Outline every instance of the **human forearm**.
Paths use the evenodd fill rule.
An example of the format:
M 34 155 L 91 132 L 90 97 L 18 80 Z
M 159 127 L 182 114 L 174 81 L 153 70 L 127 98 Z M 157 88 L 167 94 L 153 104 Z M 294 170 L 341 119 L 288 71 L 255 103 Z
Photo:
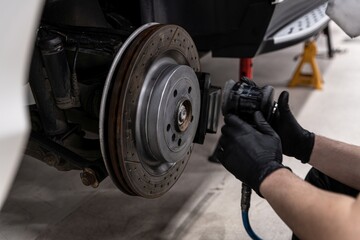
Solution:
M 352 198 L 327 192 L 316 188 L 305 182 L 286 169 L 281 169 L 276 171 L 267 177 L 260 186 L 260 191 L 277 213 L 292 230 L 302 239 L 355 239 L 360 235 L 359 204 Z
M 314 147 L 311 156 L 309 163 L 310 164 L 327 175 L 339 181 L 356 189 L 360 190 L 360 147 L 333 140 L 320 136 L 316 135 Z

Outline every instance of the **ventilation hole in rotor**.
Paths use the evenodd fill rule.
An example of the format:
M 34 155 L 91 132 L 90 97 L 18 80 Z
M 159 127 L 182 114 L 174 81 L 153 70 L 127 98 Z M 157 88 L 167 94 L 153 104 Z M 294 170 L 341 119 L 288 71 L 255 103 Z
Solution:
M 167 128 L 167 129 L 165 130 L 170 131 L 171 127 L 170 123 L 169 125 L 168 123 Z
M 175 180 L 178 178 L 175 176 L 174 179 Z
M 150 191 L 150 194 L 153 194 L 153 191 Z
M 170 183 L 170 182 L 168 182 L 167 184 L 169 187 Z
M 176 34 L 179 36 L 180 36 L 180 33 Z
M 187 154 L 188 155 L 191 153 L 188 151 Z
M 192 88 L 190 86 L 188 89 L 188 93 L 190 94 L 192 90 Z
M 155 183 L 154 187 L 156 188 L 157 186 Z
M 179 169 L 179 168 L 177 168 L 176 170 L 178 173 Z M 175 176 L 175 178 L 176 178 L 176 177 Z
M 183 42 L 186 42 L 186 39 L 184 37 Z
M 172 141 L 175 141 L 176 135 L 174 133 L 172 136 Z
M 163 185 L 159 186 L 162 188 L 163 188 Z
M 141 178 L 138 178 L 138 181 L 141 181 Z
M 182 141 L 181 138 L 178 140 L 178 146 L 181 146 Z
M 183 164 L 186 162 L 183 160 L 182 163 Z
M 178 93 L 176 89 L 173 93 L 174 97 L 176 97 Z
M 174 176 L 172 175 L 174 174 L 170 174 L 170 177 Z

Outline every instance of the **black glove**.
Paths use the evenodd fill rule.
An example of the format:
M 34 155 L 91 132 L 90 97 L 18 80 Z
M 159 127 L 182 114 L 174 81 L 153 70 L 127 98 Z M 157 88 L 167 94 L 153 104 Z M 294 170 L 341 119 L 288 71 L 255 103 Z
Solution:
M 283 91 L 280 95 L 278 100 L 278 104 L 279 114 L 275 117 L 272 125 L 279 136 L 281 140 L 283 153 L 288 156 L 294 157 L 298 159 L 303 163 L 309 162 L 311 154 L 313 149 L 315 136 L 314 133 L 308 131 L 302 128 L 296 120 L 291 112 L 288 104 L 289 94 L 287 91 Z
M 255 128 L 242 120 L 235 115 L 227 115 L 225 118 L 225 125 L 222 129 L 222 135 L 220 139 L 217 151 L 217 156 L 219 160 L 229 172 L 230 172 L 237 178 L 252 188 L 261 196 L 259 189 L 261 183 L 269 174 L 276 170 L 285 167 L 281 164 L 282 160 L 281 140 L 276 133 L 268 124 L 261 113 L 259 111 L 254 113 L 254 122 Z

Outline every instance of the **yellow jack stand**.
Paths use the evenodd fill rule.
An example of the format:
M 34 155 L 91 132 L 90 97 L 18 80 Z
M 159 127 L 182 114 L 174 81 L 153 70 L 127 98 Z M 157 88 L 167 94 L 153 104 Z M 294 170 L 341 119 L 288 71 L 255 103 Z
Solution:
M 288 85 L 288 87 L 294 87 L 299 85 L 306 86 L 314 87 L 316 89 L 322 89 L 323 81 L 316 59 L 317 50 L 316 43 L 315 41 L 311 41 L 307 43 L 306 43 L 304 47 L 304 54 L 303 52 L 302 58 L 292 78 L 292 79 Z M 301 71 L 305 64 L 309 64 L 312 70 L 312 74 L 305 74 L 301 72 Z

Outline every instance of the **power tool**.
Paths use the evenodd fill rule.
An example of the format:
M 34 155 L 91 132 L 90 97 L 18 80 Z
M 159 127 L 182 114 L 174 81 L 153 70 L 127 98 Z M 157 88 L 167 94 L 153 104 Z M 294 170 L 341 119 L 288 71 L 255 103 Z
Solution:
M 231 113 L 236 115 L 245 121 L 252 125 L 254 112 L 261 111 L 266 120 L 272 125 L 274 119 L 278 113 L 278 104 L 274 100 L 274 88 L 268 85 L 261 87 L 257 86 L 254 82 L 244 77 L 243 77 L 237 82 L 230 80 L 225 84 L 223 96 L 222 111 L 224 116 Z M 250 237 L 255 240 L 262 239 L 256 235 L 256 234 L 251 227 L 248 214 L 250 206 L 251 194 L 251 188 L 243 183 L 242 188 L 241 206 L 243 223 L 245 229 Z
M 272 125 L 272 120 L 276 114 L 278 114 L 277 110 L 278 104 L 274 100 L 274 88 L 268 85 L 261 87 L 257 86 L 254 82 L 244 77 L 239 80 L 241 81 L 236 82 L 232 80 L 227 81 L 224 88 L 222 108 L 222 112 L 224 116 L 230 113 L 236 115 L 247 122 L 251 123 L 252 119 L 252 116 L 255 111 L 261 111 L 266 120 Z

